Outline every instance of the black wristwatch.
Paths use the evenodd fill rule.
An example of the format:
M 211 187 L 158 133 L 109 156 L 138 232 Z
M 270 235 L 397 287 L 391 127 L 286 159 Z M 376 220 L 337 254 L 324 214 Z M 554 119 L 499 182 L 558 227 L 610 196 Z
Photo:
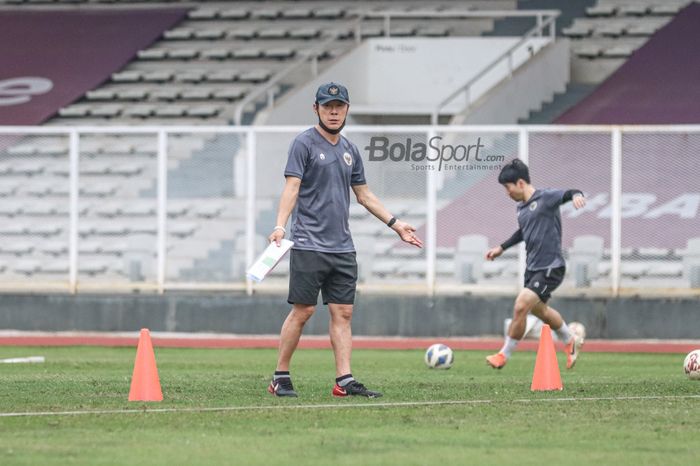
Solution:
M 397 219 L 396 217 L 392 217 L 387 224 L 387 226 L 391 228 L 392 226 L 396 223 Z

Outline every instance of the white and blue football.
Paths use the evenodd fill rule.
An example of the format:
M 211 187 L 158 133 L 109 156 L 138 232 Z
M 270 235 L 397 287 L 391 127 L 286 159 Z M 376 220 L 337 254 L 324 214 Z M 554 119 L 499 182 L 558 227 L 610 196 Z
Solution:
M 451 348 L 441 343 L 437 343 L 428 348 L 425 354 L 424 361 L 429 368 L 440 369 L 449 369 L 452 365 L 454 361 L 454 355 Z

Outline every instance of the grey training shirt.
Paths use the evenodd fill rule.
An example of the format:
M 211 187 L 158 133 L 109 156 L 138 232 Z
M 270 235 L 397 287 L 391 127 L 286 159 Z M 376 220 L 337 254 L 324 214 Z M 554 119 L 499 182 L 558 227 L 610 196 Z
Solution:
M 559 208 L 563 201 L 565 190 L 553 189 L 537 189 L 529 200 L 518 204 L 517 209 L 518 221 L 526 247 L 527 254 L 526 265 L 528 270 L 540 270 L 565 266 L 561 248 L 562 228 Z
M 302 179 L 296 205 L 292 213 L 292 225 L 289 238 L 295 243 L 293 249 L 335 253 L 355 252 L 349 228 L 349 210 L 351 186 L 366 184 L 362 160 L 357 147 L 342 135 L 337 145 L 332 145 L 313 127 L 298 135 L 290 145 L 287 164 L 284 175 Z

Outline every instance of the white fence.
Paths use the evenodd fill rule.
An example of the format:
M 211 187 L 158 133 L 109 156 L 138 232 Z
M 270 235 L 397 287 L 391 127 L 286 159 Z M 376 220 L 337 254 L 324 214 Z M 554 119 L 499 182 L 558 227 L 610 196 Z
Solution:
M 569 270 L 561 292 L 613 295 L 623 292 L 697 293 L 700 286 L 700 192 L 697 181 L 700 176 L 700 126 L 627 127 L 585 126 L 356 126 L 345 129 L 345 135 L 359 146 L 370 187 L 393 213 L 415 225 L 426 243 L 423 251 L 402 245 L 395 234 L 357 205 L 350 207 L 351 227 L 357 248 L 362 292 L 474 293 L 515 291 L 524 273 L 524 249 L 513 248 L 493 263 L 482 260 L 487 247 L 501 243 L 516 229 L 515 206 L 497 182 L 498 171 L 504 162 L 517 156 L 529 163 L 535 187 L 579 188 L 587 194 L 588 206 L 579 212 L 562 206 L 563 248 Z M 185 289 L 266 291 L 285 289 L 288 264 L 284 263 L 261 285 L 246 281 L 244 271 L 263 247 L 275 220 L 288 144 L 304 127 L 2 127 L 0 133 L 0 289 L 5 291 L 32 290 L 92 291 L 171 290 Z

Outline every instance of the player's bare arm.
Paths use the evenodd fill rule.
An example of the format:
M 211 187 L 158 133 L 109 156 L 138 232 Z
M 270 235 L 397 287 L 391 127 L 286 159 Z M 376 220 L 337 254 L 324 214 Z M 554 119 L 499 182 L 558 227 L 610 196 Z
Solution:
M 275 228 L 268 238 L 269 242 L 275 242 L 277 246 L 280 246 L 280 242 L 284 237 L 286 232 L 285 227 L 293 209 L 296 203 L 301 183 L 301 179 L 291 176 L 287 176 L 285 185 L 280 200 Z
M 383 205 L 379 199 L 374 195 L 366 184 L 353 186 L 353 190 L 356 196 L 358 202 L 377 218 L 385 224 L 393 223 L 390 226 L 400 237 L 404 241 L 422 249 L 423 243 L 415 234 L 416 229 L 412 225 L 397 219 L 392 223 L 393 216 Z

